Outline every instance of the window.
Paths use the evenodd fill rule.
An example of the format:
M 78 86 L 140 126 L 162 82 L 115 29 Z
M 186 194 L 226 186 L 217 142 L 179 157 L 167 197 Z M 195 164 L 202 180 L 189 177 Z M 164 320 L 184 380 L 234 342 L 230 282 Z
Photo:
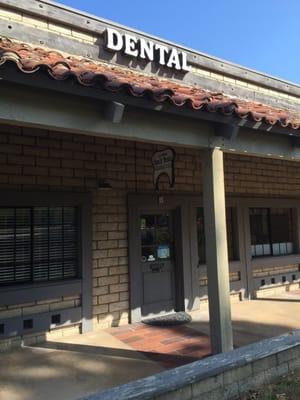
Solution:
M 293 214 L 292 209 L 288 208 L 249 208 L 250 217 L 251 247 L 252 257 L 268 256 L 272 256 L 292 254 L 294 252 L 293 227 Z
M 147 262 L 161 260 L 167 260 L 171 258 L 171 248 L 170 225 L 170 216 L 167 214 L 161 214 L 157 215 L 151 214 L 146 215 L 142 215 L 140 220 L 141 238 L 142 251 L 141 258 L 141 262 Z
M 227 207 L 226 210 L 227 239 L 228 245 L 228 257 L 230 261 L 239 260 L 238 245 L 237 222 L 237 216 L 236 209 L 232 207 Z M 204 217 L 204 212 L 203 207 L 197 207 L 197 230 L 198 248 L 199 264 L 205 264 L 206 260 L 205 242 Z
M 79 230 L 78 211 L 76 207 L 0 207 L 0 285 L 6 285 L 22 283 L 51 281 L 68 279 L 77 277 L 78 273 L 79 239 L 78 234 Z

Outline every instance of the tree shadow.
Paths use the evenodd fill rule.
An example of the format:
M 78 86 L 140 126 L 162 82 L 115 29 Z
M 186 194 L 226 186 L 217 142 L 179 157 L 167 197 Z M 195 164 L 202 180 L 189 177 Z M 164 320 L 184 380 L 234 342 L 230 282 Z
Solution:
M 88 335 L 82 335 L 84 343 L 78 343 L 78 338 L 59 339 L 55 341 L 47 342 L 1 355 L 0 360 L 0 398 L 8 398 L 12 400 L 30 400 L 62 398 L 66 400 L 76 399 L 97 392 L 134 380 L 157 373 L 165 369 L 174 367 L 175 363 L 181 362 L 181 365 L 193 362 L 202 362 L 198 357 L 186 357 L 175 354 L 156 351 L 140 351 L 136 349 L 109 347 L 104 344 L 100 334 L 93 332 L 93 344 L 89 344 Z M 235 346 L 239 347 L 295 330 L 295 324 L 287 323 L 277 323 L 275 316 L 272 323 L 251 320 L 233 319 L 233 333 Z M 200 320 L 191 322 L 187 326 L 162 328 L 170 341 L 177 334 L 180 327 L 183 337 L 188 332 L 191 338 L 199 339 L 199 345 L 186 343 L 186 349 L 191 353 L 199 351 L 203 346 L 202 340 L 209 332 L 209 321 Z M 147 327 L 148 334 L 153 332 L 153 337 L 158 331 L 157 327 Z M 135 335 L 134 328 L 128 328 L 131 332 Z M 123 326 L 119 331 L 124 330 Z M 117 330 L 120 328 L 111 328 Z

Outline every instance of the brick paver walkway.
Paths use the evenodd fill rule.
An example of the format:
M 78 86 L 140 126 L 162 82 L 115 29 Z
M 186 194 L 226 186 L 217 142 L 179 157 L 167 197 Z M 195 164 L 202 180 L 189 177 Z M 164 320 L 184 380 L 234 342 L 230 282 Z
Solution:
M 186 326 L 159 327 L 146 325 L 142 324 L 135 324 L 123 327 L 108 329 L 109 333 L 135 350 L 141 352 L 147 357 L 159 363 L 166 368 L 172 368 L 192 362 L 211 355 L 210 341 L 209 337 Z

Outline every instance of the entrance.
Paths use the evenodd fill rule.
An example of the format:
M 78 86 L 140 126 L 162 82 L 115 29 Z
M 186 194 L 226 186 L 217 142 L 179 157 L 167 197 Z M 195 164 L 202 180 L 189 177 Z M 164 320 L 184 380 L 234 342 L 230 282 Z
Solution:
M 133 194 L 128 196 L 129 253 L 130 291 L 130 322 L 138 322 L 146 318 L 179 311 L 189 311 L 199 308 L 199 294 L 197 261 L 191 260 L 191 232 L 190 197 L 171 194 L 161 194 L 157 195 L 149 194 Z
M 173 221 L 172 211 L 164 211 L 148 213 L 144 213 L 140 215 L 140 253 L 141 257 L 140 264 L 140 268 L 142 275 L 142 279 L 143 295 L 141 309 L 141 316 L 146 317 L 161 314 L 169 313 L 175 310 L 175 266 L 173 228 Z

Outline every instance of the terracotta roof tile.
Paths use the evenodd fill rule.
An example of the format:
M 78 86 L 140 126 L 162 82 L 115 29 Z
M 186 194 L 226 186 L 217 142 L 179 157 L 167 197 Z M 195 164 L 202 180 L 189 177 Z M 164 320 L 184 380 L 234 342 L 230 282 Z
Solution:
M 113 92 L 123 91 L 135 97 L 146 97 L 157 102 L 169 102 L 179 107 L 185 106 L 194 109 L 223 114 L 229 116 L 236 116 L 254 121 L 261 121 L 271 125 L 277 124 L 282 127 L 287 127 L 295 129 L 300 129 L 300 115 L 295 112 L 283 109 L 279 109 L 263 104 L 208 91 L 195 86 L 189 86 L 172 81 L 140 73 L 121 67 L 64 54 L 44 48 L 36 47 L 4 38 L 0 38 L 0 66 L 9 61 L 15 62 L 19 69 L 25 73 L 33 73 L 40 70 L 45 70 L 54 80 L 65 80 L 71 77 L 75 78 L 80 85 L 98 87 Z

